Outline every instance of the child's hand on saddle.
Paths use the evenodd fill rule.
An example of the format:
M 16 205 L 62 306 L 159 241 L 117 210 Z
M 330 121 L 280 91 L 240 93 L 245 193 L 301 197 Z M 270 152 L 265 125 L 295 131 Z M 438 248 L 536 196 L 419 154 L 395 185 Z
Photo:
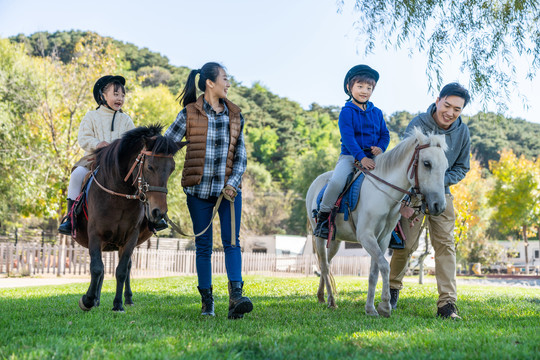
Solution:
M 365 157 L 360 160 L 361 164 L 365 169 L 369 170 L 373 170 L 375 167 L 375 162 L 371 159 L 367 157 Z
M 382 154 L 382 152 L 381 148 L 380 148 L 376 146 L 371 146 L 371 153 L 376 156 Z
M 99 149 L 105 147 L 109 145 L 109 143 L 105 141 L 103 141 L 99 143 L 96 147 L 96 149 Z

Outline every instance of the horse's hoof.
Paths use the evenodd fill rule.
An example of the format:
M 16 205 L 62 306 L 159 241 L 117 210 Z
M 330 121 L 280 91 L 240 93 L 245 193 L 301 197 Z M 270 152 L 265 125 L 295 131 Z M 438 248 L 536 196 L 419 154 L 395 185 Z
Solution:
M 83 298 L 82 296 L 79 300 L 79 307 L 84 311 L 90 311 L 92 307 L 88 308 L 84 305 Z
M 113 307 L 112 311 L 118 313 L 125 313 L 125 310 L 122 308 L 115 308 Z
M 366 308 L 365 311 L 366 315 L 374 317 L 378 317 L 379 315 L 379 314 L 374 307 L 369 307 L 371 308 Z
M 132 306 L 136 305 L 132 302 L 128 303 L 124 303 L 125 306 Z
M 388 318 L 391 316 L 391 308 L 389 303 L 379 303 L 378 307 L 377 308 L 378 313 L 382 316 Z

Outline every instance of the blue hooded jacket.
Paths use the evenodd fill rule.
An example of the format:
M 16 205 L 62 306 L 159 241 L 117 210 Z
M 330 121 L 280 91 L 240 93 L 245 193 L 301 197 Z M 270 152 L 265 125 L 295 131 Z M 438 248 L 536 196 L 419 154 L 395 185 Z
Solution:
M 341 155 L 352 155 L 358 161 L 367 156 L 373 158 L 370 148 L 372 146 L 378 146 L 384 153 L 389 145 L 390 135 L 385 123 L 381 110 L 374 106 L 372 102 L 368 102 L 365 110 L 362 109 L 349 100 L 341 110 L 338 123 L 341 135 Z

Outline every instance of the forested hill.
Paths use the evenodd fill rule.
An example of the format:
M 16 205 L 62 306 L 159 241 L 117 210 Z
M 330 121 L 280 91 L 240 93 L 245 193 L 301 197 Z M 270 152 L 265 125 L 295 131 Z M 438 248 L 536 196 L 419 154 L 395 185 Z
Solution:
M 28 36 L 20 35 L 0 40 L 0 141 L 4 147 L 0 155 L 0 174 L 10 175 L 0 177 L 0 228 L 11 221 L 18 221 L 21 214 L 46 219 L 56 218 L 61 215 L 71 167 L 81 154 L 76 138 L 79 123 L 86 112 L 96 106 L 90 90 L 97 78 L 110 72 L 127 77 L 128 98 L 123 108 L 139 126 L 159 122 L 167 127 L 181 108 L 176 99 L 190 71 L 187 67 L 171 65 L 167 57 L 155 52 L 90 32 L 69 31 L 52 33 L 42 32 Z M 324 107 L 314 103 L 305 110 L 298 103 L 274 94 L 258 83 L 247 86 L 237 82 L 232 74 L 232 82 L 228 97 L 240 107 L 246 119 L 245 134 L 249 160 L 243 186 L 245 203 L 243 226 L 256 233 L 302 233 L 306 223 L 305 210 L 302 199 L 312 180 L 318 175 L 333 168 L 340 151 L 340 138 L 337 122 L 340 106 Z M 498 150 L 508 148 L 531 159 L 540 153 L 540 125 L 517 119 L 508 119 L 492 114 L 481 113 L 465 119 L 471 130 L 473 152 L 486 168 L 489 160 L 498 160 Z M 385 115 L 394 145 L 415 113 L 397 112 Z M 170 193 L 171 213 L 186 214 L 182 191 Z M 171 188 L 180 187 L 180 178 L 178 170 L 171 178 Z M 189 216 L 179 216 L 179 220 L 189 226 Z
M 313 104 L 309 110 L 303 110 L 298 103 L 277 96 L 258 84 L 254 84 L 251 88 L 236 83 L 234 84 L 245 114 L 249 114 L 250 128 L 259 130 L 251 138 L 254 142 L 255 148 L 251 149 L 254 157 L 272 170 L 275 164 L 290 155 L 301 154 L 306 145 L 311 146 L 321 135 L 318 131 L 315 137 L 306 138 L 306 132 L 313 130 L 313 126 L 320 125 L 318 119 L 321 115 L 327 119 L 336 120 L 339 113 L 339 107 L 323 107 Z M 479 113 L 471 117 L 463 117 L 470 128 L 473 154 L 480 160 L 483 166 L 488 167 L 488 160 L 498 160 L 498 152 L 504 148 L 509 148 L 519 155 L 523 154 L 528 158 L 532 159 L 540 154 L 540 124 L 532 123 L 520 119 L 508 118 L 492 113 Z M 154 87 L 162 84 L 167 86 L 174 95 L 179 93 L 190 69 L 171 65 L 168 58 L 158 53 L 107 37 L 121 52 L 127 68 L 143 78 L 142 85 Z M 63 63 L 69 63 L 74 55 L 75 44 L 86 36 L 94 33 L 79 31 L 60 31 L 51 34 L 47 32 L 38 32 L 27 37 L 21 34 L 10 40 L 26 44 L 29 55 L 38 56 L 57 56 Z M 398 112 L 387 116 L 389 127 L 395 134 L 401 136 L 407 124 L 415 114 L 404 112 Z M 279 168 L 272 171 L 276 178 L 289 178 L 286 169 Z M 258 133 L 263 130 L 271 134 Z M 300 141 L 309 142 L 300 145 Z M 330 134 L 322 137 L 329 138 Z

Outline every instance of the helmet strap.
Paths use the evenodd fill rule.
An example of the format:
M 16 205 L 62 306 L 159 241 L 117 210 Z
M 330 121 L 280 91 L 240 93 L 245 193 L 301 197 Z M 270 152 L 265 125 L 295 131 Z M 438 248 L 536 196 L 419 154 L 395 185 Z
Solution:
M 362 102 L 358 100 L 351 94 L 352 95 L 350 95 L 353 100 L 354 98 L 354 101 L 358 104 L 363 105 L 367 107 L 367 104 L 369 100 L 364 102 Z

